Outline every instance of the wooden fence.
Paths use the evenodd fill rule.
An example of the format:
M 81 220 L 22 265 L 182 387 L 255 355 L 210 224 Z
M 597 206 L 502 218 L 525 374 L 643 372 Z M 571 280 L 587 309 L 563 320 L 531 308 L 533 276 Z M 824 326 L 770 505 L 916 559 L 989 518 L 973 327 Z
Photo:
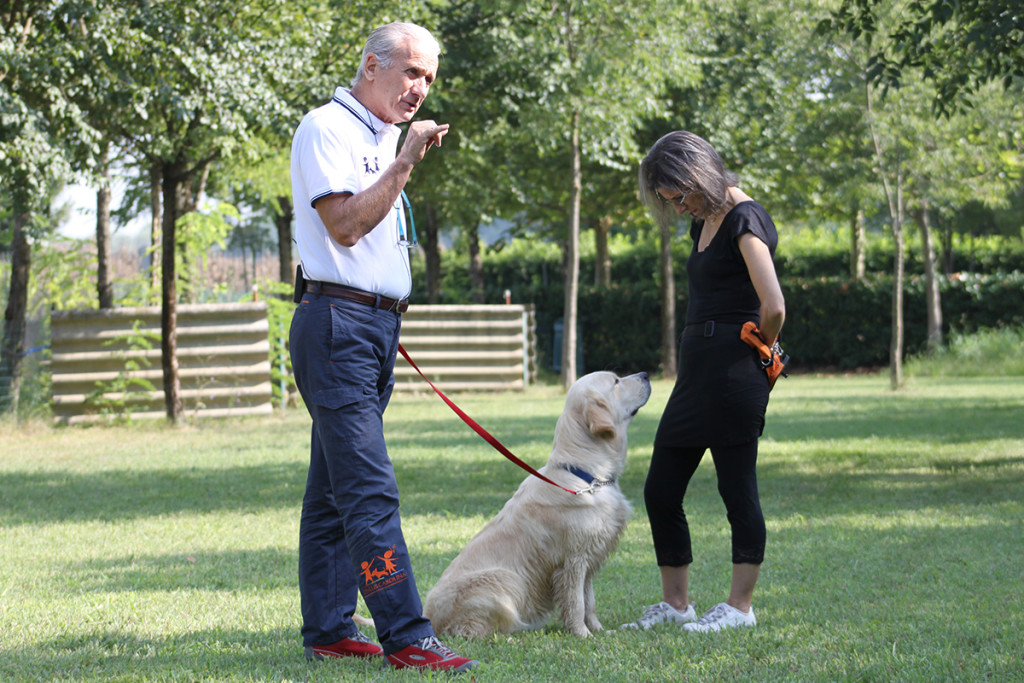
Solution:
M 534 306 L 510 304 L 506 305 L 414 305 L 403 315 L 401 340 L 412 359 L 432 382 L 443 391 L 480 391 L 521 390 L 536 381 L 537 359 Z M 395 392 L 430 391 L 429 387 L 400 355 L 395 368 Z
M 102 310 L 56 311 L 51 314 L 51 361 L 54 420 L 70 423 L 94 421 L 109 415 L 129 415 L 133 418 L 165 417 L 161 359 L 159 306 Z M 207 417 L 268 413 L 272 411 L 267 311 L 265 303 L 179 305 L 178 309 L 177 340 L 181 397 L 185 414 Z

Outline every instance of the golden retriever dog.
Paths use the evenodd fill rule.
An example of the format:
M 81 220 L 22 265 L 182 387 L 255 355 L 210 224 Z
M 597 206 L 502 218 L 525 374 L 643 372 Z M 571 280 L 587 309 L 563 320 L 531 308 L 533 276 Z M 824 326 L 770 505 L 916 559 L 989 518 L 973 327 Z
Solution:
M 551 455 L 541 473 L 557 483 L 579 493 L 575 495 L 529 475 L 504 507 L 468 544 L 450 564 L 426 598 L 424 613 L 432 622 L 436 632 L 471 637 L 542 627 L 557 607 L 567 630 L 582 637 L 603 629 L 596 615 L 593 579 L 604 562 L 614 550 L 633 510 L 617 483 L 627 457 L 627 427 L 652 392 L 646 372 L 622 378 L 611 372 L 595 372 L 579 378 L 568 392 L 564 411 L 557 422 Z

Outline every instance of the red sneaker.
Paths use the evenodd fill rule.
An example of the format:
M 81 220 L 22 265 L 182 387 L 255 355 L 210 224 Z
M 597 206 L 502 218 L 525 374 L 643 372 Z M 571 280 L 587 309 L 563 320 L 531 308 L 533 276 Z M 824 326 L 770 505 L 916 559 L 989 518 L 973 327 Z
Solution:
M 467 671 L 479 665 L 478 661 L 458 656 L 451 650 L 439 642 L 436 637 L 432 636 L 417 641 L 401 650 L 385 657 L 389 664 L 396 669 L 411 668 L 419 668 L 457 672 Z
M 326 657 L 354 657 L 371 658 L 384 655 L 382 648 L 360 632 L 332 644 L 311 646 L 305 648 L 305 655 L 307 660 L 322 660 Z

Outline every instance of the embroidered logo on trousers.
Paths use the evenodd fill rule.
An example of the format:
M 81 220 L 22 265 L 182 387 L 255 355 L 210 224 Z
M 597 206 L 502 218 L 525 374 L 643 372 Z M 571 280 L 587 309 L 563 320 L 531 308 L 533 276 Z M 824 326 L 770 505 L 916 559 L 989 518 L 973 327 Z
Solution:
M 405 570 L 398 567 L 394 545 L 381 555 L 375 557 L 368 561 L 361 561 L 361 573 L 364 579 L 362 590 L 364 597 L 368 596 L 405 581 L 407 577 Z

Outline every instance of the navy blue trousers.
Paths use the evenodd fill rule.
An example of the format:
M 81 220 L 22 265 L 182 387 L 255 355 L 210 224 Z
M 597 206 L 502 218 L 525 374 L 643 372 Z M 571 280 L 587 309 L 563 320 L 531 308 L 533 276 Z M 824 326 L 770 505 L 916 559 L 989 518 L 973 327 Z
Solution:
M 424 616 L 401 526 L 397 483 L 384 440 L 382 417 L 391 396 L 401 321 L 400 315 L 352 301 L 307 293 L 295 311 L 290 332 L 290 350 L 295 380 L 312 419 L 310 462 L 299 531 L 299 578 L 304 646 L 330 644 L 357 632 L 352 618 L 360 591 L 373 619 L 385 655 L 398 651 L 417 639 L 434 635 L 429 621 Z

